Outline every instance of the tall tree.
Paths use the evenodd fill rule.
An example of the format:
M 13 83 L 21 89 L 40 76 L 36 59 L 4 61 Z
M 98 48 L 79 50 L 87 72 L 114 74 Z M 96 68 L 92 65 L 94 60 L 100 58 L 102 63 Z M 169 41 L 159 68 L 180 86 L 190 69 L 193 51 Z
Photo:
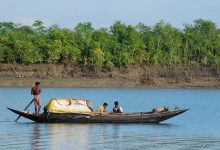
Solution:
M 92 28 L 92 24 L 89 22 L 85 22 L 87 23 L 80 23 L 75 27 L 74 32 L 75 32 L 74 34 L 74 38 L 76 42 L 77 46 L 77 48 L 81 50 L 81 60 L 86 66 L 87 62 L 88 64 L 89 52 L 92 47 L 93 42 L 92 37 L 92 36 L 94 29 Z

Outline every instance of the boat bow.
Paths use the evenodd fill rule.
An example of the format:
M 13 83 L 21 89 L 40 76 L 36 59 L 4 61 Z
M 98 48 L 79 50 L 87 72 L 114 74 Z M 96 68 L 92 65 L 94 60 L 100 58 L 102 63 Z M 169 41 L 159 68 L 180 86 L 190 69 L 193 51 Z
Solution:
M 19 111 L 8 107 L 6 108 L 13 112 L 23 117 L 31 120 L 36 122 L 40 122 L 38 121 L 46 118 L 45 117 L 44 118 L 42 114 L 38 115 L 37 115 L 30 113 L 29 113 L 25 111 Z

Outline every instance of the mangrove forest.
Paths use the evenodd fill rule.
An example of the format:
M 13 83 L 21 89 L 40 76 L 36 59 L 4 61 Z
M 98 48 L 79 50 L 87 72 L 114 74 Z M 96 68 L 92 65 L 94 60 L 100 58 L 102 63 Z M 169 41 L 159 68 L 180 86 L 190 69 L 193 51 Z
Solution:
M 43 22 L 37 19 L 32 26 L 26 26 L 9 22 L 0 22 L 0 63 L 34 64 L 44 63 L 47 64 L 80 64 L 93 66 L 98 68 L 101 67 L 116 67 L 132 65 L 143 63 L 169 65 L 215 65 L 219 66 L 220 62 L 220 30 L 214 22 L 208 20 L 198 19 L 191 24 L 185 24 L 182 29 L 175 27 L 168 23 L 161 21 L 152 26 L 145 25 L 144 23 L 140 23 L 134 26 L 125 24 L 120 21 L 116 21 L 108 28 L 99 28 L 95 29 L 90 22 L 79 23 L 71 29 L 65 28 L 61 28 L 57 25 L 45 27 Z

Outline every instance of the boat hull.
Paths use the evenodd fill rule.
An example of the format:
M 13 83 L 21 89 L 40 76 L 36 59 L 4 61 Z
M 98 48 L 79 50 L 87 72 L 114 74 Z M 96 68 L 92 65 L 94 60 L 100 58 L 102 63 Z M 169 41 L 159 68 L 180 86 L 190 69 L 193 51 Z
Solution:
M 188 110 L 189 109 L 185 109 L 170 111 L 158 113 L 149 112 L 131 113 L 120 114 L 112 113 L 106 113 L 102 114 L 98 113 L 44 113 L 39 115 L 35 115 L 27 112 L 19 111 L 14 109 L 8 108 L 11 111 L 23 117 L 31 120 L 36 122 L 49 123 L 159 123 L 165 120 L 169 119 L 173 117 L 181 114 Z

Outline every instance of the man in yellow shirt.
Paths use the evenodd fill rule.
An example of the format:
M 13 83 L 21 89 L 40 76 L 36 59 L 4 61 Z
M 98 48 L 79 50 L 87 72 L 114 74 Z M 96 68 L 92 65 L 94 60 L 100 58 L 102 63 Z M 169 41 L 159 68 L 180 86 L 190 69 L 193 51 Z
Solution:
M 97 111 L 101 113 L 108 111 L 107 110 L 108 103 L 107 105 L 107 103 L 103 103 L 103 105 L 99 107 Z

